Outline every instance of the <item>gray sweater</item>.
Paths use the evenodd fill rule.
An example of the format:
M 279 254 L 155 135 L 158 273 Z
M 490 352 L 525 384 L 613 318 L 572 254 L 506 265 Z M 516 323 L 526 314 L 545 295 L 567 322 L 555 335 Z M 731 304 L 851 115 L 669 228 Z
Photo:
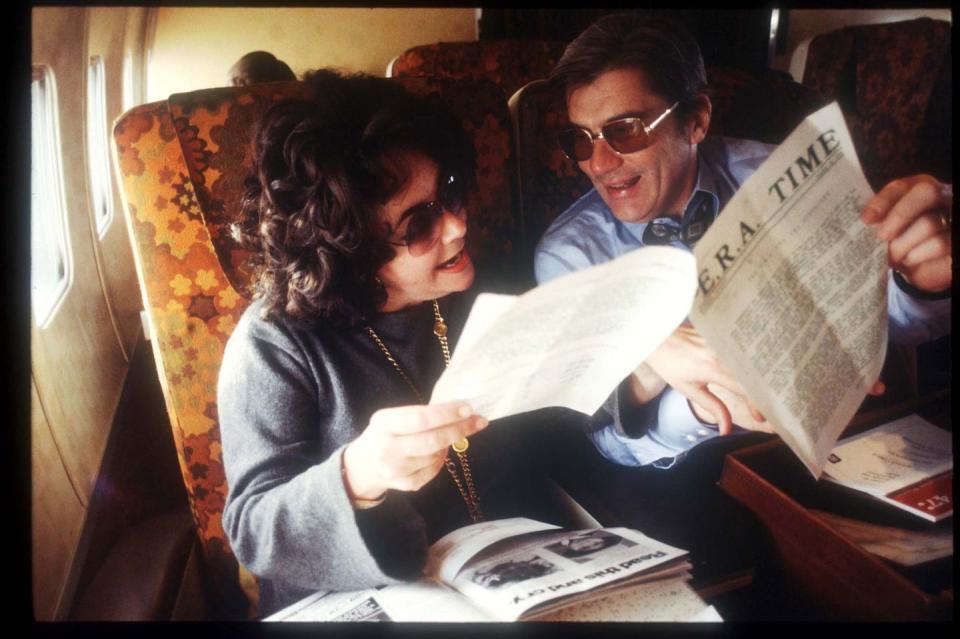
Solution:
M 372 413 L 381 408 L 418 403 L 413 393 L 362 328 L 344 329 L 322 321 L 308 329 L 283 318 L 261 319 L 262 303 L 254 302 L 247 310 L 227 343 L 218 384 L 218 403 L 224 462 L 229 489 L 223 515 L 224 530 L 239 561 L 260 578 L 260 614 L 270 613 L 317 590 L 353 590 L 415 579 L 422 569 L 428 545 L 451 530 L 471 523 L 463 499 L 445 469 L 417 492 L 388 491 L 385 502 L 373 509 L 354 511 L 341 478 L 341 452 L 366 426 Z M 500 420 L 471 439 L 470 462 L 482 508 L 488 519 L 530 514 L 529 505 L 540 500 L 529 474 L 538 472 L 529 454 L 529 429 Z M 425 398 L 444 367 L 440 347 L 432 331 L 432 305 L 428 303 L 377 317 L 371 324 Z M 458 338 L 474 296 L 470 293 L 450 295 L 439 302 L 448 325 L 451 350 Z

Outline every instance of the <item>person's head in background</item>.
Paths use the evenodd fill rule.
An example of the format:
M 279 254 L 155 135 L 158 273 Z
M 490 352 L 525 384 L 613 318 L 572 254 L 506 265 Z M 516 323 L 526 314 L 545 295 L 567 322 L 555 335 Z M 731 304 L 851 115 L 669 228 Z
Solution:
M 679 216 L 695 182 L 697 172 L 696 147 L 705 138 L 713 108 L 705 91 L 707 84 L 703 60 L 696 41 L 681 24 L 663 16 L 639 12 L 606 15 L 584 31 L 567 48 L 551 75 L 552 83 L 564 93 L 571 127 L 560 135 L 561 148 L 590 179 L 615 216 L 626 222 L 646 222 L 663 215 Z
M 255 51 L 243 55 L 228 71 L 230 81 L 233 86 L 245 86 L 258 83 L 267 82 L 297 80 L 296 76 L 287 64 L 277 58 L 271 53 L 264 51 Z

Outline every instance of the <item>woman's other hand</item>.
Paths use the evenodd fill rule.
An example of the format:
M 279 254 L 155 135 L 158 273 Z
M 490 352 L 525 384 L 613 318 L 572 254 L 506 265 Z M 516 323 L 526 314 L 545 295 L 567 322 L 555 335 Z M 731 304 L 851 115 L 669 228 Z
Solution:
M 355 499 L 378 500 L 389 489 L 408 491 L 417 490 L 436 476 L 443 466 L 449 448 L 454 442 L 478 432 L 488 426 L 488 421 L 475 413 L 465 402 L 449 402 L 435 405 L 415 405 L 382 409 L 372 415 L 368 426 L 361 435 L 346 447 L 343 457 L 345 483 L 349 495 Z

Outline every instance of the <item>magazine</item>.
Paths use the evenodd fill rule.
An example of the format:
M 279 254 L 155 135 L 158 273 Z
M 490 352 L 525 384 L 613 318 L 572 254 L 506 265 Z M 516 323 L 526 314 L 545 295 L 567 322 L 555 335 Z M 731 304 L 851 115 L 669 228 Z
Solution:
M 693 254 L 674 247 L 645 247 L 601 264 L 555 279 L 520 296 L 479 295 L 448 367 L 437 382 L 430 401 L 467 400 L 488 420 L 549 406 L 561 406 L 592 415 L 616 387 L 688 317 L 768 421 L 815 477 L 819 477 L 829 452 L 879 376 L 887 349 L 887 266 L 885 245 L 858 216 L 872 192 L 863 174 L 840 108 L 834 103 L 810 115 L 744 183 L 693 250 Z
M 514 621 L 523 619 L 554 620 L 716 620 L 720 617 L 687 586 L 690 566 L 685 551 L 651 539 L 637 531 L 621 527 L 569 530 L 523 518 L 515 518 L 473 524 L 446 535 L 431 546 L 422 580 L 412 583 L 347 593 L 317 593 L 269 617 L 267 621 L 389 621 L 448 622 Z
M 824 479 L 858 491 L 932 522 L 936 522 L 953 515 L 952 496 L 953 474 L 952 442 L 951 433 L 936 426 L 915 414 L 887 423 L 843 440 L 831 451 L 824 473 Z

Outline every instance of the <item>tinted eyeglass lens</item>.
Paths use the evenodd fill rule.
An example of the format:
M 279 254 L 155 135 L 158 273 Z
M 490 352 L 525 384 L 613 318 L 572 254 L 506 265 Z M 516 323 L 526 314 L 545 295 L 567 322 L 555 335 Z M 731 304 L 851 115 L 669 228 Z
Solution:
M 644 149 L 648 144 L 648 137 L 640 120 L 636 118 L 629 118 L 608 123 L 602 129 L 604 137 L 615 151 L 622 153 L 631 153 Z
M 648 146 L 649 139 L 644 129 L 642 122 L 637 118 L 628 118 L 611 122 L 603 126 L 601 130 L 603 137 L 613 149 L 619 153 L 631 153 L 639 151 Z M 585 162 L 591 158 L 595 141 L 584 129 L 568 129 L 558 134 L 558 141 L 564 153 L 573 160 L 580 162 Z
M 440 203 L 445 209 L 455 213 L 459 213 L 463 207 L 464 197 L 461 186 L 460 181 L 451 175 L 438 189 L 438 199 Z
M 404 241 L 413 256 L 421 255 L 433 246 L 439 237 L 441 226 L 438 222 L 443 215 L 443 207 L 436 201 L 431 201 L 420 205 L 410 212 L 408 224 L 404 236 Z
M 440 222 L 445 210 L 462 216 L 464 197 L 460 181 L 453 176 L 449 176 L 440 182 L 438 186 L 438 195 L 436 200 L 419 204 L 408 212 L 408 221 L 403 237 L 403 242 L 408 248 L 412 255 L 417 256 L 424 254 L 436 243 L 441 234 L 442 226 Z
M 570 158 L 580 162 L 588 160 L 592 154 L 593 140 L 583 129 L 569 129 L 561 132 L 558 136 L 558 141 L 564 153 Z

